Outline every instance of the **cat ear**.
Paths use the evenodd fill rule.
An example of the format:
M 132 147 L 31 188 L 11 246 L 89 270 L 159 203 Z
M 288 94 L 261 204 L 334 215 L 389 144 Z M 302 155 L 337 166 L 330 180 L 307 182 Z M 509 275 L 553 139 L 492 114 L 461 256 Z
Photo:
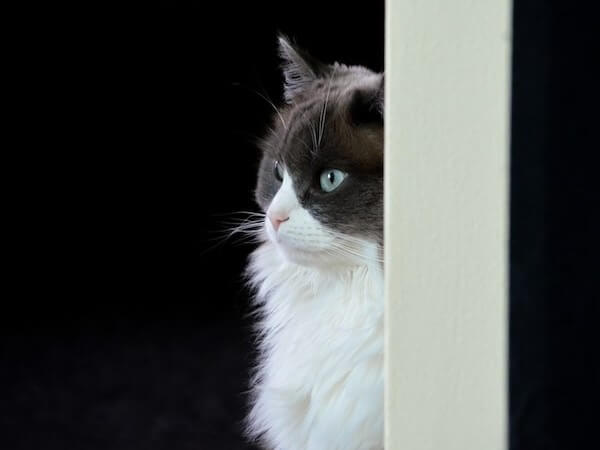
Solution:
M 284 84 L 284 97 L 287 103 L 292 103 L 293 99 L 300 94 L 316 79 L 321 78 L 329 73 L 330 67 L 317 60 L 294 44 L 285 35 L 279 35 L 279 54 L 283 61 L 282 68 L 285 81 Z
M 350 121 L 355 125 L 378 124 L 383 125 L 384 103 L 384 75 L 381 75 L 379 82 L 375 87 L 369 89 L 365 88 L 358 89 L 353 92 L 349 104 L 349 113 Z

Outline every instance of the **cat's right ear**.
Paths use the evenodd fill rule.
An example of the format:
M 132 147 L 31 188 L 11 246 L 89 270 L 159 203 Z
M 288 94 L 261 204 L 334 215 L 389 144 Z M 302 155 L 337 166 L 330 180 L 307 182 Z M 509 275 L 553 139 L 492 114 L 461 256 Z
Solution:
M 302 94 L 308 86 L 317 79 L 327 75 L 330 70 L 330 66 L 322 63 L 314 58 L 296 45 L 292 43 L 290 39 L 283 35 L 279 35 L 279 54 L 283 61 L 282 67 L 284 78 L 284 95 L 285 101 L 289 104 L 293 103 L 293 99 Z
M 376 85 L 366 89 L 358 89 L 353 92 L 349 102 L 349 117 L 351 122 L 356 126 L 372 124 L 378 124 L 383 126 L 384 114 L 384 75 L 381 74 Z

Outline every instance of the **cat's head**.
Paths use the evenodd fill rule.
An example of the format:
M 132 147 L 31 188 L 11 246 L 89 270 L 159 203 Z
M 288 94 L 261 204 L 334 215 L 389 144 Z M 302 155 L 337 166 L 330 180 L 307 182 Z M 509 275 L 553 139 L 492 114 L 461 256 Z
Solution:
M 263 155 L 259 170 L 255 199 L 266 214 L 265 225 L 267 236 L 288 260 L 304 265 L 334 265 L 380 261 L 383 241 L 383 75 L 359 66 L 348 66 L 336 63 L 329 66 L 318 61 L 283 37 L 279 37 L 279 48 L 283 63 L 285 105 L 274 114 L 273 126 L 262 142 Z

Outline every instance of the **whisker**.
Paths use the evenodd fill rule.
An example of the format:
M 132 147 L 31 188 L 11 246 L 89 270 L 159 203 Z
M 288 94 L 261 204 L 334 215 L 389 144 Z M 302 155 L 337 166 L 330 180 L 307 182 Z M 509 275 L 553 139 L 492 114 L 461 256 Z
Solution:
M 313 153 L 314 155 L 317 151 L 318 147 L 317 136 L 317 131 L 314 124 L 310 119 L 308 123 L 310 127 L 312 139 L 313 147 Z
M 214 213 L 212 214 L 213 216 L 230 217 L 234 215 L 245 215 L 258 216 L 265 217 L 266 215 L 265 213 L 252 211 L 248 211 L 240 210 L 241 211 L 237 211 L 222 213 Z
M 306 149 L 311 153 L 313 153 L 313 151 L 309 145 L 302 139 L 298 136 L 296 136 L 296 138 L 299 142 L 303 144 Z
M 271 106 L 275 111 L 279 118 L 285 130 L 287 131 L 287 124 L 286 124 L 284 119 L 279 110 L 272 101 L 271 101 L 261 94 L 257 92 L 254 92 L 257 94 L 271 105 Z
M 332 237 L 342 240 L 362 245 L 365 245 L 370 243 L 370 241 L 366 240 L 366 239 L 346 234 L 342 233 L 332 230 L 328 230 L 328 234 Z M 382 247 L 378 244 L 377 245 L 378 247 Z
M 362 259 L 373 261 L 382 262 L 382 259 L 378 257 L 366 255 L 362 253 L 355 249 L 345 246 L 337 244 L 332 244 L 334 248 L 354 256 L 356 256 Z
M 216 241 L 216 243 L 201 253 L 203 255 L 213 250 L 231 239 L 235 237 L 234 245 L 238 245 L 257 242 L 262 242 L 261 236 L 263 231 L 265 214 L 261 212 L 247 211 L 236 211 L 228 214 L 213 214 L 217 216 L 227 216 L 227 220 L 221 221 L 222 229 L 209 232 L 217 234 L 216 237 L 208 239 L 207 241 Z M 241 215 L 245 217 L 235 217 Z
M 357 242 L 345 242 L 342 240 L 344 236 L 337 235 L 338 240 L 331 243 L 332 247 L 345 255 L 353 256 L 365 261 L 375 262 L 379 263 L 383 263 L 383 258 L 377 256 L 373 256 L 367 255 L 362 252 L 355 246 L 349 244 L 357 244 L 364 245 L 366 241 L 355 238 Z M 379 245 L 377 249 L 378 251 L 380 246 Z
M 325 127 L 325 122 L 327 111 L 327 107 L 330 94 L 331 90 L 332 83 L 337 67 L 334 67 L 333 71 L 329 79 L 328 89 L 323 107 L 321 111 L 320 123 L 319 134 L 318 144 L 318 148 L 320 148 L 321 142 L 323 136 L 323 132 Z
M 312 144 L 313 145 L 312 149 L 307 145 L 305 143 L 305 147 L 309 150 L 312 155 L 316 154 L 318 146 L 318 133 L 316 127 L 311 118 L 307 117 L 306 111 L 300 109 L 299 111 L 302 116 L 302 118 L 308 126 L 311 134 Z
M 245 86 L 243 86 L 239 83 L 233 83 L 234 86 L 243 88 L 257 95 L 268 103 L 274 110 L 278 116 L 285 130 L 287 130 L 287 124 L 286 124 L 284 119 L 279 110 L 276 106 L 268 97 L 253 89 Z

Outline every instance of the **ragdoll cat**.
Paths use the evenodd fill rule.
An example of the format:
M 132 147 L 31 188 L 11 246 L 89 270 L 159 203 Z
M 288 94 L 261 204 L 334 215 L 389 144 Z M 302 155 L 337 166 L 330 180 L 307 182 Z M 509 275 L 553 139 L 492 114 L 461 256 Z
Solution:
M 273 127 L 262 143 L 262 154 L 255 197 L 265 215 L 260 231 L 261 246 L 251 254 L 248 274 L 256 293 L 260 358 L 251 385 L 252 403 L 247 422 L 247 433 L 269 449 L 294 450 L 366 450 L 383 448 L 383 162 L 383 76 L 363 67 L 320 63 L 282 36 L 278 45 L 283 61 L 285 106 L 275 114 Z

